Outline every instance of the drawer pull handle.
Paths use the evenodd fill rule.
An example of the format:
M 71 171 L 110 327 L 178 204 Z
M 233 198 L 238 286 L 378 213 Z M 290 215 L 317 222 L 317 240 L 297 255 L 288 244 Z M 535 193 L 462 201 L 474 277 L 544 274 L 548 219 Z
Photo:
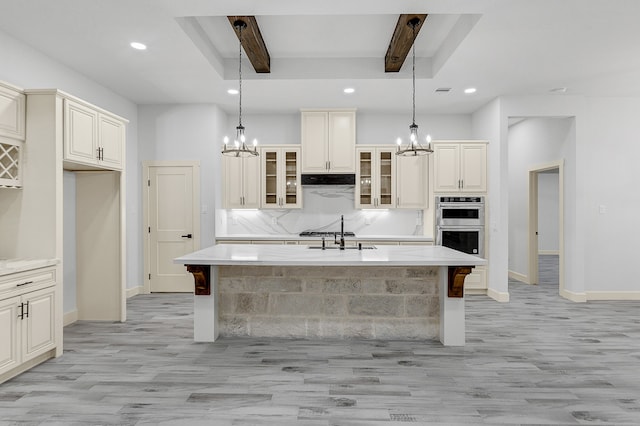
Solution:
M 32 281 L 28 281 L 20 284 L 17 284 L 17 288 L 18 287 L 26 285 L 31 284 L 34 282 Z

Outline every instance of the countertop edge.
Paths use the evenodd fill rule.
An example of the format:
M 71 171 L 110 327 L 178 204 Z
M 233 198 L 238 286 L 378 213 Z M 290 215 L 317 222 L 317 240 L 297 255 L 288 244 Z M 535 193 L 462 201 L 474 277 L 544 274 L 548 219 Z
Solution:
M 47 267 L 54 266 L 60 263 L 60 259 L 9 259 L 2 261 L 5 264 L 0 264 L 0 276 L 4 276 L 28 271 Z
M 279 235 L 249 235 L 244 234 L 240 235 L 234 235 L 216 236 L 215 241 L 313 241 L 321 241 L 321 237 L 301 236 L 293 234 Z M 387 236 L 383 235 L 362 235 L 364 236 L 348 237 L 344 238 L 349 241 L 373 241 L 426 242 L 433 242 L 435 238 L 424 236 L 405 236 L 391 235 Z

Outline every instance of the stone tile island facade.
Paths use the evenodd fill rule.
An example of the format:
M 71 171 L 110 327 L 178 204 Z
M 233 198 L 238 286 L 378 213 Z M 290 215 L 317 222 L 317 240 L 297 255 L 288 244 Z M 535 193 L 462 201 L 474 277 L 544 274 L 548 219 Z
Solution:
M 218 272 L 218 303 L 220 336 L 339 338 L 438 339 L 440 323 L 438 267 L 432 266 L 389 267 L 341 266 L 220 266 Z

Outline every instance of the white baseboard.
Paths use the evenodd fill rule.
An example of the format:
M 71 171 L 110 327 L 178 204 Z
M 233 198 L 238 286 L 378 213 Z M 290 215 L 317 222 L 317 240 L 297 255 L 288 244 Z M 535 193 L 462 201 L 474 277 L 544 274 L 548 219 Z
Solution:
M 587 301 L 587 297 L 586 293 L 577 293 L 562 289 L 560 292 L 560 296 L 561 296 L 571 301 L 579 303 L 583 303 Z
M 508 273 L 508 277 L 527 284 L 530 284 L 528 277 L 529 276 L 513 271 L 509 270 Z
M 126 297 L 127 299 L 137 295 L 143 293 L 143 286 L 137 286 L 139 287 L 127 288 L 126 293 Z
M 559 250 L 539 250 L 538 253 L 540 255 L 559 255 Z
M 75 310 L 63 314 L 63 326 L 66 326 L 71 324 L 77 321 L 78 319 L 78 312 L 79 311 Z
M 499 302 L 505 302 L 503 303 L 509 302 L 509 293 L 507 292 L 499 292 L 490 288 L 488 289 L 487 290 L 487 295 L 493 299 Z
M 608 300 L 626 300 L 635 301 L 640 300 L 640 291 L 590 291 L 586 293 L 586 300 L 590 301 L 601 300 L 601 301 Z

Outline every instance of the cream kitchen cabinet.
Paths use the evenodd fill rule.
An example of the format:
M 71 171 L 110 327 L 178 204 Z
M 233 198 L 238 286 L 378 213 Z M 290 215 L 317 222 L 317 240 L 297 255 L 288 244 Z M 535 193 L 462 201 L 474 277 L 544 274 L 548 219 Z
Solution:
M 487 188 L 486 146 L 486 142 L 449 142 L 443 143 L 434 141 L 434 192 L 486 192 Z
M 25 141 L 25 96 L 22 91 L 6 83 L 0 82 L 0 136 L 21 140 Z
M 102 169 L 117 170 L 122 170 L 125 145 L 125 126 L 123 121 L 115 117 L 100 111 L 86 104 L 69 99 L 65 99 L 64 106 L 64 161 L 90 166 Z
M 302 208 L 300 177 L 300 153 L 301 151 L 299 146 L 264 146 L 260 148 L 260 157 L 262 162 L 261 173 L 261 208 Z
M 58 343 L 56 332 L 56 292 L 55 267 L 50 267 L 19 273 L 0 276 L 0 339 L 3 343 L 0 347 L 0 382 L 16 375 L 34 365 L 29 363 L 42 356 L 46 357 L 35 361 L 40 362 L 51 356 Z
M 394 208 L 396 204 L 395 188 L 396 182 L 396 156 L 394 147 L 361 147 L 356 148 L 356 176 L 355 207 L 369 209 L 384 208 L 382 209 Z
M 237 157 L 223 156 L 223 184 L 224 192 L 223 207 L 227 209 L 256 209 L 260 207 L 260 157 L 256 156 L 246 157 Z
M 419 209 L 427 209 L 429 206 L 429 156 L 424 155 L 422 156 L 396 156 L 396 208 Z
M 356 125 L 356 119 L 355 110 L 302 110 L 301 117 L 302 173 L 354 173 L 356 168 L 355 159 Z
M 19 188 L 22 186 L 21 179 L 21 172 L 23 153 L 23 146 L 25 138 L 25 94 L 19 89 L 10 85 L 0 82 L 0 187 L 11 188 Z

